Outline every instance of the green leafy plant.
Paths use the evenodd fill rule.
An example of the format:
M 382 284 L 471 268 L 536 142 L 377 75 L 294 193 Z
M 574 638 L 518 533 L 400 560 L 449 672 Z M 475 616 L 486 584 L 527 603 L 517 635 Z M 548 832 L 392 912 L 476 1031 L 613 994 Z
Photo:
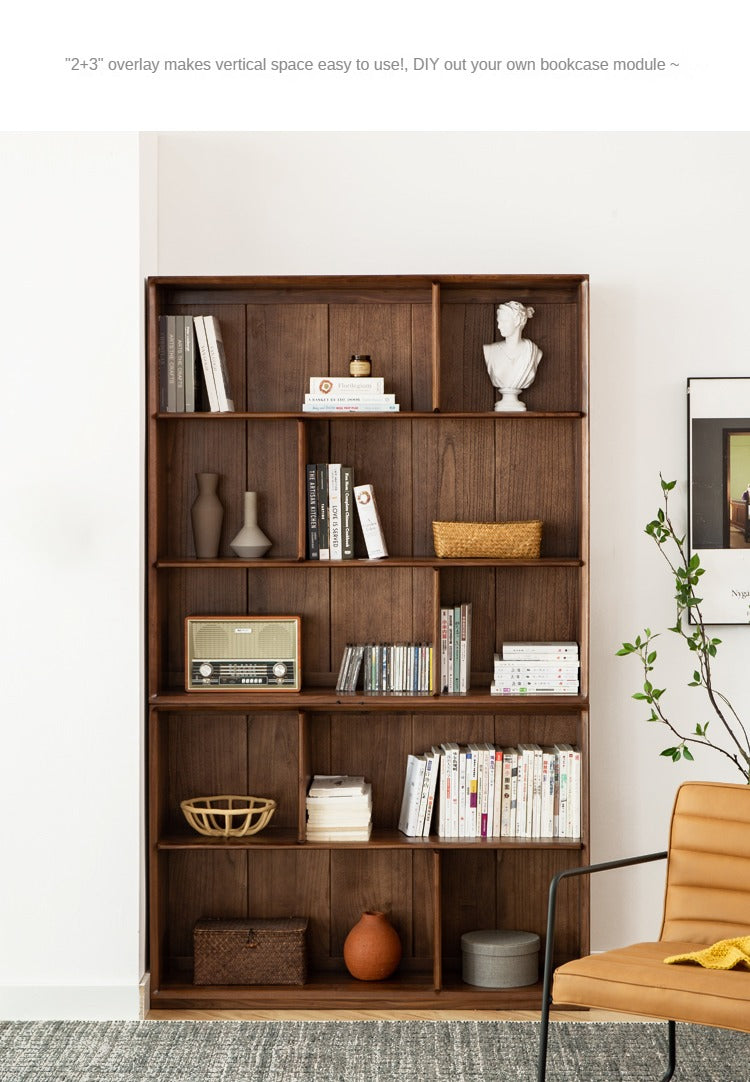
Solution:
M 651 711 L 647 721 L 665 724 L 677 741 L 660 753 L 676 762 L 683 758 L 693 762 L 691 746 L 709 748 L 730 759 L 740 772 L 745 782 L 750 784 L 750 744 L 746 728 L 728 698 L 714 686 L 712 664 L 721 640 L 708 634 L 700 608 L 702 599 L 695 592 L 705 571 L 697 554 L 688 555 L 685 536 L 676 531 L 669 514 L 669 494 L 676 485 L 676 481 L 665 481 L 660 474 L 663 503 L 655 518 L 645 526 L 645 531 L 654 541 L 670 569 L 675 584 L 676 622 L 669 630 L 681 637 L 693 657 L 694 671 L 688 686 L 704 689 L 713 712 L 712 722 L 714 726 L 709 736 L 709 721 L 698 722 L 692 732 L 684 735 L 668 715 L 664 701 L 666 689 L 657 687 L 652 676 L 658 655 L 653 642 L 659 635 L 647 628 L 631 642 L 624 642 L 617 656 L 637 655 L 643 670 L 644 681 L 642 689 L 634 694 L 633 698 L 644 703 Z M 714 737 L 718 727 L 719 737 Z

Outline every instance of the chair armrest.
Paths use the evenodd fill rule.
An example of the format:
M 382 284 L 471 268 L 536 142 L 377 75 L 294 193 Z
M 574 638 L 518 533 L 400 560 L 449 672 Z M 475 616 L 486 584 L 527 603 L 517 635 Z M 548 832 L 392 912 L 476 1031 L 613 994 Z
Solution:
M 544 1011 L 549 1009 L 550 995 L 553 967 L 554 933 L 557 891 L 559 884 L 563 879 L 575 876 L 587 875 L 599 872 L 666 859 L 668 851 L 662 851 L 564 870 L 556 874 L 551 881 L 549 891 L 548 913 L 545 952 L 542 1007 Z

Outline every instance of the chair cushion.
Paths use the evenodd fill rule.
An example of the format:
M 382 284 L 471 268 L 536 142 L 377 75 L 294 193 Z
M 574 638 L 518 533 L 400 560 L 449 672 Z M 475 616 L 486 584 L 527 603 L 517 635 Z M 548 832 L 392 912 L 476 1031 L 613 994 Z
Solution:
M 709 970 L 693 965 L 666 965 L 663 958 L 697 951 L 704 945 L 685 941 L 660 941 L 640 943 L 567 962 L 554 972 L 553 1001 L 556 1005 L 579 1005 L 750 1032 L 750 972 L 741 968 L 725 971 Z

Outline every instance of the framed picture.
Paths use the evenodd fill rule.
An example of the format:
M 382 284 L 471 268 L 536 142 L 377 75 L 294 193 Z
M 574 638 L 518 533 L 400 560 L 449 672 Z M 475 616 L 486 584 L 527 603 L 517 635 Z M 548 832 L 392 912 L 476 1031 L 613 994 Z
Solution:
M 688 545 L 690 553 L 697 553 L 706 572 L 701 581 L 699 593 L 704 621 L 709 624 L 750 623 L 750 378 L 741 377 L 725 378 L 688 378 L 688 416 L 689 516 Z

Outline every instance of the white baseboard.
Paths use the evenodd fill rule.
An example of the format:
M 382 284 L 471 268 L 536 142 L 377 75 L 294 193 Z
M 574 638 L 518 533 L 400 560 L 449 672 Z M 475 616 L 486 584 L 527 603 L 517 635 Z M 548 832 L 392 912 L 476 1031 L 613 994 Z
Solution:
M 142 1019 L 143 987 L 143 983 L 130 986 L 10 986 L 0 987 L 0 1020 L 135 1020 Z

